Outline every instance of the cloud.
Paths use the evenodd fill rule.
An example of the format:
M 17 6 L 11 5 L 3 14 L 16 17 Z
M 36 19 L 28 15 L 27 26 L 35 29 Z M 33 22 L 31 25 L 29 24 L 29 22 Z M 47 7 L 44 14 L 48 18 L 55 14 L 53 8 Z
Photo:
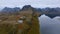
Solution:
M 5 6 L 10 7 L 21 7 L 25 5 L 32 5 L 34 7 L 60 7 L 60 1 L 59 3 L 60 0 L 0 0 L 0 6 L 5 7 Z

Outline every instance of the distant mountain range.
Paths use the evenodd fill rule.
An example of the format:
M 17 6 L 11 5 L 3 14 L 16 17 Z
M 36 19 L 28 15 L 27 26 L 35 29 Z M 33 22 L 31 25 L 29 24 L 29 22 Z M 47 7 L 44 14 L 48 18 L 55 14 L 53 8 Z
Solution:
M 20 9 L 19 7 L 12 8 L 6 7 L 0 11 L 2 12 L 0 13 L 15 13 L 21 10 Z
M 44 8 L 36 8 L 32 7 L 29 5 L 25 5 L 21 10 L 19 7 L 11 8 L 7 7 L 3 8 L 0 12 L 0 14 L 19 14 L 17 13 L 24 10 L 28 10 L 30 8 L 34 10 L 34 12 L 39 12 L 37 13 L 45 14 L 50 17 L 52 18 L 56 16 L 60 16 L 60 8 L 59 7 L 55 8 L 48 8 L 50 7 Z

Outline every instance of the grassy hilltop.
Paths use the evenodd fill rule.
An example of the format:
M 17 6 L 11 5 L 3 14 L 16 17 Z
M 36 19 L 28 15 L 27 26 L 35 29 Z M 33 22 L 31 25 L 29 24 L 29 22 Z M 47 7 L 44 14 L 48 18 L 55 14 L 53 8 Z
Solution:
M 33 8 L 30 6 L 29 7 L 25 8 L 27 6 L 23 7 L 23 9 L 20 12 L 18 12 L 18 14 L 11 14 L 11 15 L 7 15 L 7 14 L 6 15 L 3 15 L 2 14 L 0 15 L 0 34 L 40 34 L 40 32 L 39 32 L 39 21 L 38 21 L 38 13 L 37 12 L 34 12 Z M 17 21 L 22 20 L 24 22 L 21 24 Z M 21 29 L 21 28 L 23 28 Z M 22 30 L 20 31 L 20 30 Z

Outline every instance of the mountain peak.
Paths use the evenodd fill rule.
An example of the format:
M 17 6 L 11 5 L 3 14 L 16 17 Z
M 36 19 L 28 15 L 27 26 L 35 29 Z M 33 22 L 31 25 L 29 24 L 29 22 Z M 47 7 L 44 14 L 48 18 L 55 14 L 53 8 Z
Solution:
M 26 5 L 24 6 L 23 6 L 22 10 L 25 10 L 32 9 L 32 6 L 30 5 Z

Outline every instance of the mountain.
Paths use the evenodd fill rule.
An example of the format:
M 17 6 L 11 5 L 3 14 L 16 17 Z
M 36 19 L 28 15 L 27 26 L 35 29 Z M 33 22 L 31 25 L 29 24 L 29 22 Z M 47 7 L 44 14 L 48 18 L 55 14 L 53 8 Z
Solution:
M 6 7 L 2 9 L 1 12 L 1 13 L 6 14 L 12 14 L 16 13 L 20 11 L 20 8 L 18 7 L 12 8 Z
M 37 11 L 50 17 L 51 18 L 53 18 L 57 16 L 60 16 L 60 8 L 56 7 L 58 8 L 52 8 L 46 7 L 48 8 L 41 8 L 43 9 L 40 8 L 36 9 Z
M 20 14 L 33 14 L 35 12 L 33 7 L 30 5 L 26 5 L 24 6 L 23 6 L 22 10 L 21 8 Z
M 33 7 L 30 5 L 27 5 L 23 6 L 24 7 L 20 10 L 22 11 L 33 10 Z
M 35 8 L 30 5 L 26 5 L 22 7 L 24 8 L 20 9 L 19 7 L 12 8 L 6 7 L 3 9 L 2 9 L 0 13 L 3 14 L 17 14 L 21 12 L 30 13 L 31 13 L 31 9 L 34 13 L 35 11 L 38 15 L 39 14 L 40 17 L 43 13 L 44 14 L 50 17 L 51 18 L 53 18 L 57 16 L 60 16 L 60 8 L 59 7 L 55 8 L 48 8 L 50 7 L 44 8 Z

